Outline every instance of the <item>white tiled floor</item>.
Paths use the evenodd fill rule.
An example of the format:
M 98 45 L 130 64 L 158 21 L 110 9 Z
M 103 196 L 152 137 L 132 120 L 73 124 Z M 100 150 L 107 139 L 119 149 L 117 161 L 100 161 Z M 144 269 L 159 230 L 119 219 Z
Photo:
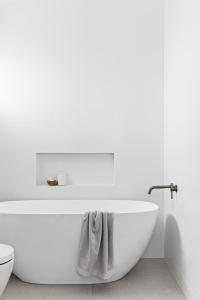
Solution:
M 90 300 L 186 300 L 176 283 L 171 276 L 163 260 L 161 259 L 142 259 L 137 265 L 126 277 L 116 282 L 106 284 L 94 285 L 55 285 L 40 285 L 28 284 L 21 281 L 14 277 L 12 277 L 2 298 L 2 300 L 73 300 L 85 299 Z

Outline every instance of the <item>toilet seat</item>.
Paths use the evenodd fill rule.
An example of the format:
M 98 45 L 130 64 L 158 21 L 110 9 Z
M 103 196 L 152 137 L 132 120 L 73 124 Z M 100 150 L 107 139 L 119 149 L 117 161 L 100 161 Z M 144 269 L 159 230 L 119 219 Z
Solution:
M 13 247 L 9 246 L 10 245 L 0 244 L 0 265 L 4 264 L 10 261 L 14 258 L 14 251 Z

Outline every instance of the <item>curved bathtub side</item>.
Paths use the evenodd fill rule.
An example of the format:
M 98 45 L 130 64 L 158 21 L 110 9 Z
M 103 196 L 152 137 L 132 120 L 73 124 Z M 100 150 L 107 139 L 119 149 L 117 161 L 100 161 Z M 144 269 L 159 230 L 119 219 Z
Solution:
M 77 255 L 82 219 L 83 215 L 74 215 L 70 214 L 66 215 L 50 215 L 46 214 L 42 215 L 10 214 L 0 214 L 0 241 L 12 245 L 15 249 L 15 257 L 14 272 L 21 280 L 32 283 L 45 284 L 80 284 L 99 283 L 113 281 L 120 279 L 133 267 L 142 255 L 146 248 L 151 237 L 155 223 L 157 214 L 157 209 L 152 211 L 140 213 L 115 214 L 114 227 L 114 244 L 115 266 L 115 274 L 109 281 L 102 281 L 95 278 L 84 278 L 79 275 L 76 270 Z

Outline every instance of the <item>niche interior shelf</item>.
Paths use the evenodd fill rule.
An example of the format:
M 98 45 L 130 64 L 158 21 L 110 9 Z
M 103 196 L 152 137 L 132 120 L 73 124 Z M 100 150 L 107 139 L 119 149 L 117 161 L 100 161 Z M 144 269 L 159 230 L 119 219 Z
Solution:
M 39 186 L 47 186 L 47 178 L 52 177 L 57 177 L 60 171 L 66 175 L 66 186 L 105 186 L 114 184 L 114 153 L 36 153 L 36 184 Z

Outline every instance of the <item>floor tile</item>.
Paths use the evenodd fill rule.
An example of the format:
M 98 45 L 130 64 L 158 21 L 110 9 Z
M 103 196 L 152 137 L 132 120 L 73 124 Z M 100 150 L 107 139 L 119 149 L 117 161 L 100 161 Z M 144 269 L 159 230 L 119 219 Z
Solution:
M 134 269 L 125 277 L 119 281 L 102 285 L 97 285 L 93 286 L 93 300 L 102 300 L 104 299 L 109 300 L 127 300 L 131 299 L 138 300 L 186 300 L 176 283 L 171 276 L 168 270 L 166 265 L 163 260 L 155 259 L 145 259 L 140 261 Z
M 181 291 L 174 280 L 171 276 L 164 261 L 161 259 L 142 259 L 129 274 L 122 279 L 116 282 L 106 284 L 90 285 L 38 285 L 25 283 L 13 276 L 10 281 L 4 294 L 1 300 L 80 300 L 138 300 L 186 300 Z
M 5 292 L 3 295 L 1 300 L 76 300 L 80 299 L 87 300 L 92 300 L 92 289 L 91 285 L 38 285 L 25 283 L 13 276 L 11 279 Z

